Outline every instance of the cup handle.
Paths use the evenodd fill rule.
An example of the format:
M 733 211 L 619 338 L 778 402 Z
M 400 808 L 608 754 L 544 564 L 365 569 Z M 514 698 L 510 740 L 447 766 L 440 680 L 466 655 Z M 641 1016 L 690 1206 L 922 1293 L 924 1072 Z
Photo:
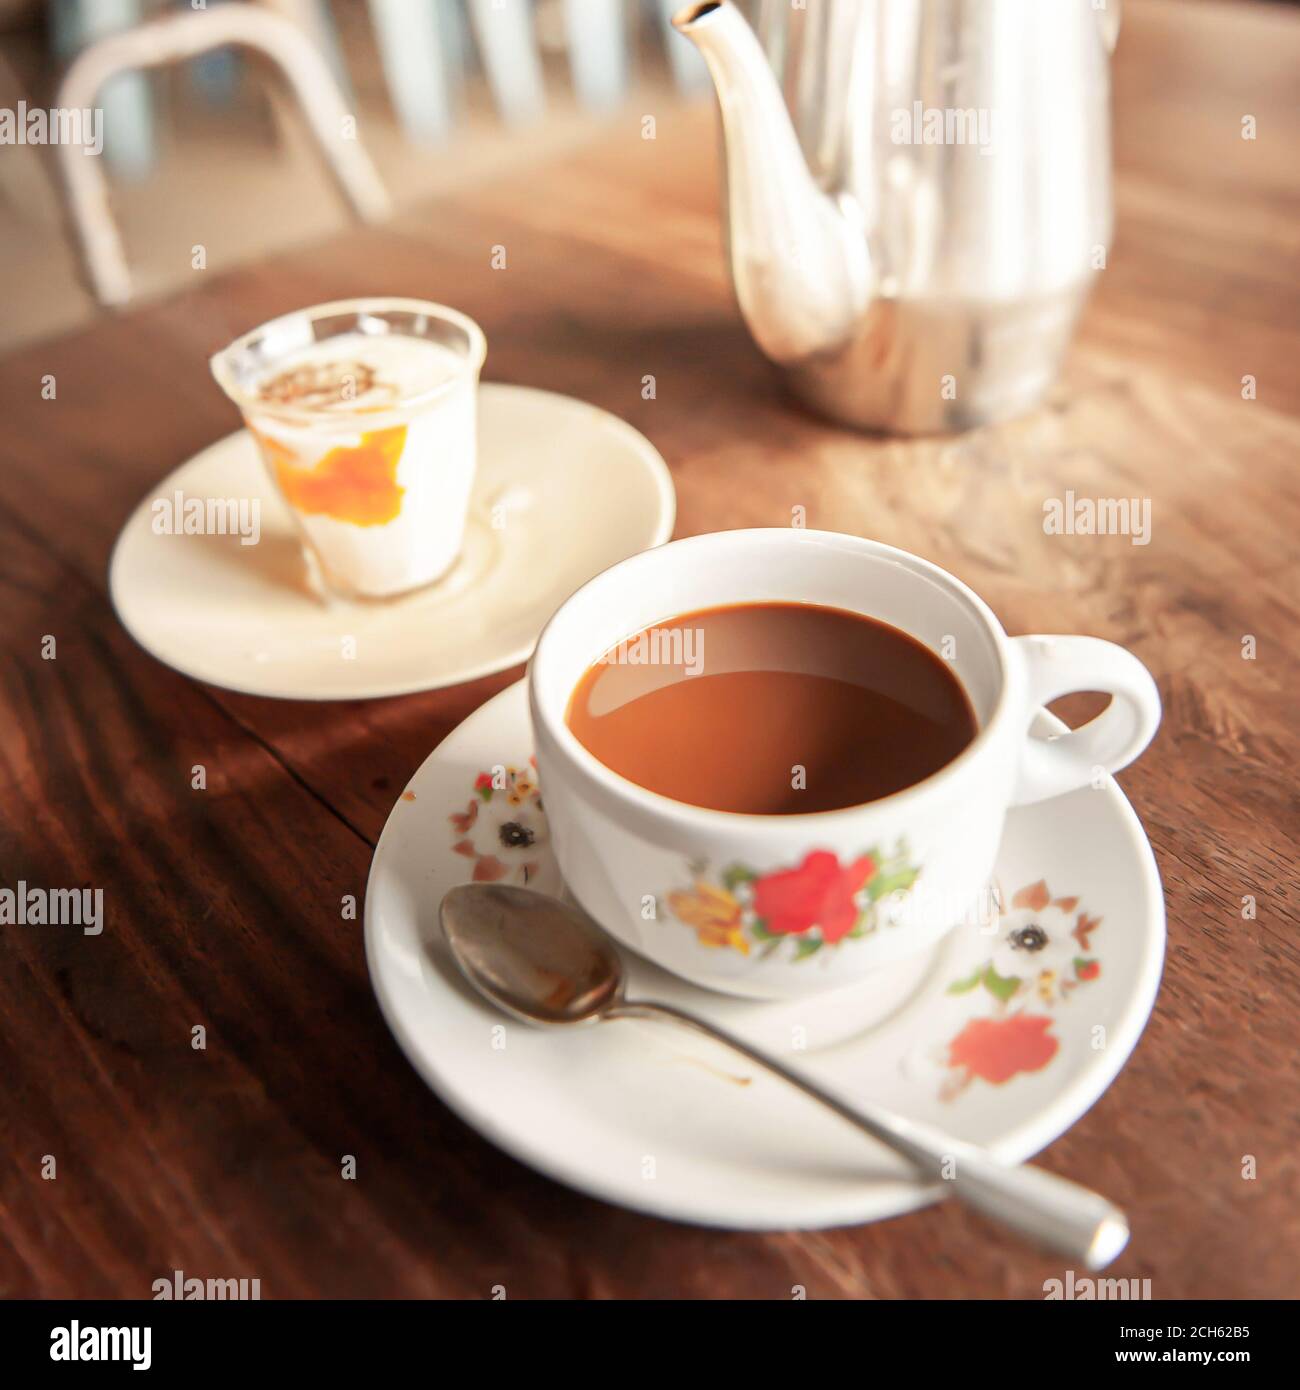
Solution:
M 1011 646 L 1021 659 L 1026 677 L 1026 698 L 1031 715 L 1040 706 L 1066 694 L 1096 690 L 1112 694 L 1111 704 L 1100 714 L 1076 730 L 1050 736 L 1047 740 L 1027 739 L 1011 804 L 1031 804 L 1094 782 L 1099 769 L 1111 774 L 1128 765 L 1148 746 L 1160 722 L 1161 705 L 1157 687 L 1147 668 L 1129 651 L 1108 641 L 1084 636 L 1032 635 L 1011 639 Z

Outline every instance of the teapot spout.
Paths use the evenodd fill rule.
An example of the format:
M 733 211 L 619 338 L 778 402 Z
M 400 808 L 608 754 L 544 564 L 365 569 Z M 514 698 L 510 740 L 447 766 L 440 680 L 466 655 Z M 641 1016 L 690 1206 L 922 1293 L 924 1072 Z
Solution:
M 840 204 L 818 186 L 807 166 L 779 86 L 756 35 L 731 0 L 686 5 L 673 16 L 672 25 L 696 44 L 707 64 L 717 95 L 724 135 L 731 272 L 741 311 L 758 345 L 771 359 L 786 365 L 841 345 L 861 320 L 873 289 L 866 237 Z

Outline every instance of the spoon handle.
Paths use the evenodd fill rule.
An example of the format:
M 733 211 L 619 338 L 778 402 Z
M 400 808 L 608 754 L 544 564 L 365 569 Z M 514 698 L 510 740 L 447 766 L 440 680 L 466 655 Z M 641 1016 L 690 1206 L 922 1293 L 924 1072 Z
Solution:
M 654 1002 L 625 1000 L 608 1007 L 601 1018 L 662 1020 L 684 1026 L 714 1039 L 788 1082 L 912 1162 L 923 1176 L 947 1183 L 952 1194 L 990 1218 L 1093 1271 L 1102 1268 L 1119 1254 L 1129 1238 L 1126 1216 L 1100 1194 L 1035 1166 L 1004 1164 L 976 1146 L 887 1111 L 844 1098 L 728 1032 L 676 1008 Z

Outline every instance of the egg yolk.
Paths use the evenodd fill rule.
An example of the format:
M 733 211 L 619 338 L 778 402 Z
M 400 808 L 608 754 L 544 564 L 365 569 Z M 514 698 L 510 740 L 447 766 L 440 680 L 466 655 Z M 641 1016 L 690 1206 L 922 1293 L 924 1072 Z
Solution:
M 405 425 L 363 433 L 359 445 L 337 447 L 326 452 L 311 468 L 301 468 L 293 451 L 277 440 L 259 432 L 254 432 L 289 504 L 306 515 L 324 515 L 360 526 L 384 525 L 398 517 L 405 489 L 397 484 L 396 475 L 408 431 Z

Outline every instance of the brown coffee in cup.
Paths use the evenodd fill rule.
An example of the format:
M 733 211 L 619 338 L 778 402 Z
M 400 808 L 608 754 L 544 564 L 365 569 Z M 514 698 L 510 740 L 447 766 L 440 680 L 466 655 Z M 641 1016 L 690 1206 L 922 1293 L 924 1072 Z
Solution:
M 601 762 L 631 782 L 675 800 L 715 810 L 771 815 L 828 811 L 870 802 L 918 783 L 944 767 L 970 744 L 979 730 L 970 699 L 946 663 L 918 641 L 895 627 L 847 610 L 791 602 L 761 602 L 702 609 L 647 628 L 613 648 L 583 674 L 570 699 L 566 720 L 573 734 Z

